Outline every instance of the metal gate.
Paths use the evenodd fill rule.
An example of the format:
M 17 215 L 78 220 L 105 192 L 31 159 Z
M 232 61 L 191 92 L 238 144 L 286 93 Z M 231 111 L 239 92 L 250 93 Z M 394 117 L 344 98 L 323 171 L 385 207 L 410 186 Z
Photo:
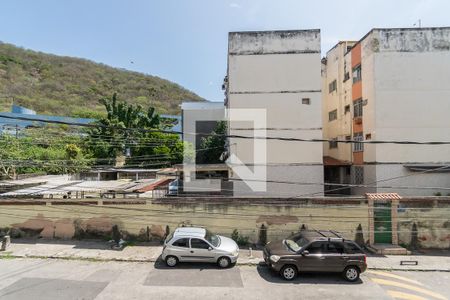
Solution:
M 375 243 L 379 243 L 392 244 L 392 230 L 391 207 L 391 203 L 374 203 L 374 237 Z

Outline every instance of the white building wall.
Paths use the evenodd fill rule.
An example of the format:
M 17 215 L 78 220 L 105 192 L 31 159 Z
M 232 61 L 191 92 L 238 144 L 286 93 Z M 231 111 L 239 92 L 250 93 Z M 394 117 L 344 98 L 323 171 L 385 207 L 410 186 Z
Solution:
M 376 72 L 375 85 L 377 92 L 376 100 L 377 104 L 376 111 L 377 123 L 376 127 L 377 137 L 382 140 L 417 141 L 421 142 L 430 141 L 450 141 L 450 51 L 446 52 L 408 53 L 399 52 L 381 53 L 375 54 L 375 68 Z M 377 145 L 377 162 L 450 162 L 450 145 L 440 146 L 394 145 Z
M 267 117 L 267 135 L 271 137 L 280 137 L 309 139 L 322 138 L 320 55 L 320 32 L 316 30 L 302 31 L 254 32 L 230 33 L 229 42 L 227 107 L 231 109 L 239 108 L 266 109 Z M 304 183 L 309 178 L 308 183 L 318 183 L 309 185 L 273 183 L 268 183 L 268 191 L 262 194 L 268 196 L 298 196 L 312 193 L 323 194 L 322 143 L 267 140 L 267 172 L 268 180 Z M 251 166 L 253 162 L 253 139 L 230 138 L 230 153 L 236 155 L 242 162 Z M 231 135 L 239 135 L 252 136 L 253 124 L 238 122 L 229 122 L 229 131 Z M 235 194 L 254 194 L 243 183 L 235 182 Z M 302 104 L 303 98 L 308 98 L 311 104 Z
M 406 168 L 405 168 L 403 164 L 383 164 L 379 165 L 376 165 L 377 192 L 383 193 L 384 192 L 396 192 L 403 196 L 431 196 L 438 192 L 442 195 L 448 195 L 450 192 L 448 189 L 450 187 L 450 173 L 437 173 L 429 172 L 427 173 L 413 172 Z M 442 187 L 447 188 L 447 189 L 442 189 Z
M 361 42 L 361 55 L 362 77 L 362 97 L 365 104 L 363 107 L 363 132 L 364 140 L 367 140 L 366 137 L 369 133 L 371 136 L 371 140 L 379 139 L 377 128 L 377 115 L 376 108 L 378 105 L 377 95 L 378 91 L 375 84 L 375 73 L 376 71 L 374 63 L 374 54 L 371 48 L 371 39 L 366 39 Z M 376 157 L 378 145 L 370 144 L 364 144 L 364 163 L 373 163 L 377 161 L 377 157 Z M 365 184 L 368 184 L 366 178 L 370 178 L 370 176 L 365 176 Z
M 431 141 L 450 141 L 450 28 L 425 29 L 396 29 L 374 30 L 362 41 L 363 89 L 363 99 L 367 99 L 368 103 L 364 108 L 364 134 L 370 133 L 373 140 L 426 142 Z M 406 168 L 404 164 L 450 164 L 450 145 L 414 145 L 378 144 L 376 145 L 365 145 L 364 158 L 365 164 L 365 184 L 377 186 L 376 192 L 398 192 L 402 195 L 432 195 L 437 192 L 447 195 L 448 191 L 440 188 L 450 188 L 450 172 L 413 172 Z M 363 192 L 374 191 L 368 187 Z

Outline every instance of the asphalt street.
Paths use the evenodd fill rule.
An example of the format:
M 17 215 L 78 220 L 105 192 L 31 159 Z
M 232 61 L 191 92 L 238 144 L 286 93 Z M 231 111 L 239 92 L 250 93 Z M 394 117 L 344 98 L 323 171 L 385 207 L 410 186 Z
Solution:
M 233 268 L 222 270 L 213 265 L 201 264 L 181 264 L 173 269 L 167 267 L 162 263 L 97 262 L 48 259 L 0 259 L 0 299 L 68 299 L 185 299 L 337 299 L 410 299 L 414 300 L 431 299 L 450 299 L 450 272 L 401 272 L 369 271 L 363 274 L 360 281 L 356 283 L 348 283 L 338 275 L 330 274 L 302 274 L 292 282 L 286 282 L 264 266 L 237 266 Z

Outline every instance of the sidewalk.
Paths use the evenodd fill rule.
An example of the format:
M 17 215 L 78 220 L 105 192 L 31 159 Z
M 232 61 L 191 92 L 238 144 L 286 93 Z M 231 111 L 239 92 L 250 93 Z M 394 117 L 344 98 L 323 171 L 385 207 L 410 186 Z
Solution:
M 71 241 L 41 240 L 14 240 L 5 252 L 0 252 L 0 258 L 49 258 L 100 261 L 154 262 L 157 260 L 161 254 L 162 246 L 157 244 L 141 246 L 129 246 L 120 251 L 110 249 L 107 243 L 102 241 Z M 373 270 L 412 271 L 439 271 L 450 272 L 450 252 L 440 252 L 439 255 L 415 255 L 401 256 L 397 255 L 383 256 L 368 256 L 367 260 L 368 268 Z M 241 249 L 237 265 L 256 265 L 263 262 L 262 255 L 262 251 L 258 250 L 251 251 L 246 249 Z M 401 265 L 401 261 L 406 261 L 411 264 L 406 265 Z M 412 265 L 412 261 L 417 261 L 417 265 Z

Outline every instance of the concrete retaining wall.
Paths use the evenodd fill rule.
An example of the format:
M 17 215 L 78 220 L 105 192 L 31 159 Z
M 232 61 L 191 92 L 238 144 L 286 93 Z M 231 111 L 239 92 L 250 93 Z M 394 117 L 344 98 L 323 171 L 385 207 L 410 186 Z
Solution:
M 368 229 L 368 205 L 364 199 L 296 199 L 288 200 L 250 199 L 237 201 L 188 199 L 180 200 L 175 199 L 151 200 L 80 200 L 65 201 L 59 200 L 4 200 L 0 201 L 0 231 L 12 228 L 11 235 L 41 236 L 48 238 L 109 238 L 111 227 L 115 224 L 131 238 L 143 240 L 164 238 L 167 226 L 172 230 L 183 223 L 204 226 L 217 233 L 229 236 L 235 228 L 244 236 L 248 236 L 251 242 L 257 242 L 259 228 L 264 223 L 268 228 L 268 241 L 285 237 L 298 230 L 304 224 L 311 229 L 332 229 L 340 232 L 347 238 L 354 239 L 357 226 L 362 225 L 365 240 L 369 240 Z M 412 224 L 416 222 L 419 234 L 420 246 L 424 248 L 450 248 L 450 201 L 425 200 L 420 202 L 401 202 L 398 211 L 399 244 L 410 244 Z
M 272 204 L 228 202 L 218 202 L 214 203 L 202 202 L 175 202 L 171 204 L 146 201 L 123 202 L 116 204 L 112 201 L 98 203 L 94 201 L 77 201 L 67 202 L 58 201 L 46 202 L 41 200 L 27 201 L 14 200 L 5 205 L 0 205 L 0 227 L 7 227 L 19 229 L 26 233 L 39 235 L 49 238 L 61 238 L 88 237 L 108 235 L 112 225 L 117 224 L 119 228 L 142 239 L 146 239 L 148 226 L 149 236 L 154 238 L 163 237 L 167 225 L 171 230 L 184 223 L 205 226 L 215 232 L 229 236 L 235 228 L 244 236 L 248 236 L 251 242 L 257 242 L 259 229 L 262 224 L 268 226 L 268 240 L 285 237 L 293 232 L 297 232 L 303 223 L 310 229 L 331 229 L 342 232 L 348 238 L 354 238 L 357 227 L 360 223 L 365 231 L 368 227 L 368 220 L 367 207 L 364 202 L 354 201 L 349 204 L 336 205 L 332 203 L 327 207 L 322 204 L 307 203 L 303 201 L 290 203 Z

